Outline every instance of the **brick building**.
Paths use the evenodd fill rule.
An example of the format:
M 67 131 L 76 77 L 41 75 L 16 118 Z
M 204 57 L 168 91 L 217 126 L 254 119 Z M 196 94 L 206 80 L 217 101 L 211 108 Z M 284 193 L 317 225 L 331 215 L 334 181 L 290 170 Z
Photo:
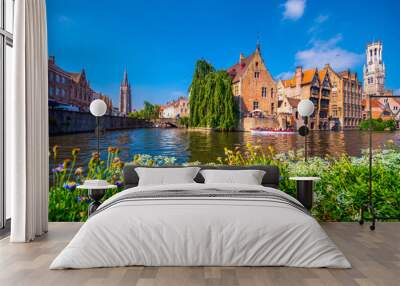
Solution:
M 329 73 L 325 70 L 318 71 L 318 69 L 313 69 L 303 70 L 301 66 L 297 67 L 294 75 L 292 79 L 282 80 L 280 86 L 280 94 L 284 94 L 289 98 L 293 98 L 301 100 L 304 99 L 309 99 L 314 103 L 315 109 L 314 113 L 310 118 L 310 129 L 319 129 L 326 130 L 330 129 L 329 106 L 331 89 L 332 87 Z
M 84 69 L 80 72 L 77 73 L 73 72 L 68 72 L 63 69 L 56 64 L 54 56 L 50 56 L 48 62 L 48 89 L 49 99 L 63 104 L 70 105 L 78 107 L 80 111 L 88 111 L 90 103 L 93 99 L 93 91 L 90 87 L 88 80 L 87 82 L 86 74 Z
M 240 54 L 239 62 L 227 69 L 228 74 L 232 77 L 232 91 L 239 104 L 240 113 L 241 117 L 273 117 L 276 113 L 278 102 L 276 91 L 276 85 L 266 66 L 261 54 L 260 46 L 258 44 L 254 53 L 245 58 L 243 54 Z
M 112 100 L 109 96 L 102 94 L 104 93 L 98 92 L 94 92 L 93 95 L 93 100 L 97 99 L 101 99 L 102 100 L 106 103 L 107 107 L 107 112 L 106 114 L 112 115 L 113 105 Z
M 324 68 L 328 73 L 332 84 L 332 88 L 330 97 L 329 116 L 331 119 L 333 126 L 339 129 L 357 128 L 362 120 L 362 84 L 358 79 L 357 73 L 351 73 L 350 70 L 336 73 L 328 63 Z

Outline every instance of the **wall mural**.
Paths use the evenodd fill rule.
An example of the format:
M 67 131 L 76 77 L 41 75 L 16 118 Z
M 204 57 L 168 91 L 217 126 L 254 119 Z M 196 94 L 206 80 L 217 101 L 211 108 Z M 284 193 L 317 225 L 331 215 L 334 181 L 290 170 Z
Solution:
M 290 176 L 317 176 L 322 179 L 316 184 L 313 215 L 320 220 L 352 221 L 359 219 L 359 210 L 366 201 L 368 186 L 368 159 L 365 152 L 369 145 L 368 129 L 371 123 L 373 129 L 374 167 L 374 187 L 377 212 L 386 216 L 399 216 L 400 192 L 400 134 L 398 130 L 400 118 L 400 99 L 393 97 L 397 93 L 400 61 L 395 51 L 400 42 L 390 36 L 390 31 L 377 30 L 366 18 L 345 12 L 325 14 L 318 10 L 289 16 L 270 3 L 257 4 L 265 11 L 276 11 L 267 19 L 242 14 L 239 7 L 231 7 L 240 17 L 233 17 L 234 13 L 224 13 L 223 3 L 216 4 L 213 11 L 199 3 L 194 6 L 167 1 L 156 5 L 124 1 L 110 7 L 104 3 L 92 4 L 75 1 L 48 1 L 49 51 L 49 117 L 51 154 L 50 221 L 83 221 L 87 219 L 87 210 L 90 199 L 78 186 L 88 179 L 105 179 L 119 188 L 107 191 L 105 198 L 123 189 L 122 167 L 129 162 L 142 165 L 205 164 L 247 165 L 268 164 L 278 165 L 281 175 L 280 188 L 293 196 L 297 190 Z M 314 111 L 308 118 L 307 153 L 309 160 L 305 162 L 305 139 L 297 131 L 306 123 L 298 109 L 300 101 L 306 99 L 313 103 Z M 90 103 L 97 99 L 104 101 L 107 112 L 97 121 L 90 111 Z M 340 34 L 333 23 L 344 22 L 355 16 L 359 23 Z M 371 94 L 389 96 L 369 102 L 367 97 Z M 372 35 L 379 35 L 383 40 L 368 41 Z M 368 121 L 370 110 L 373 119 Z M 359 39 L 353 39 L 355 33 Z

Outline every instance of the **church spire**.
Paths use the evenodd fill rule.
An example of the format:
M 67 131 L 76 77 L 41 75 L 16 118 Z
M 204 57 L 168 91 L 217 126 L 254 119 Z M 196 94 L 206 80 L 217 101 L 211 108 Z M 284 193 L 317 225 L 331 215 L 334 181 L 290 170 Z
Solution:
M 123 86 L 127 86 L 129 84 L 128 77 L 127 69 L 125 66 L 124 73 L 122 84 Z
M 128 75 L 126 67 L 125 66 L 124 72 L 123 79 L 121 83 L 120 90 L 120 113 L 125 116 L 129 114 L 132 110 L 132 93 L 130 84 L 128 79 Z

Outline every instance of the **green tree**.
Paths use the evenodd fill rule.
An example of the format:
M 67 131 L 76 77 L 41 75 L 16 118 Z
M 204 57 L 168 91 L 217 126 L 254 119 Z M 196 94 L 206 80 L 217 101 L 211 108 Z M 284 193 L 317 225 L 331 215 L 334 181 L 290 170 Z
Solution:
M 147 101 L 144 101 L 144 108 L 138 111 L 132 112 L 128 115 L 128 116 L 132 118 L 144 119 L 148 120 L 155 119 L 159 118 L 160 109 L 160 105 L 154 105 Z
M 189 100 L 190 108 L 190 113 L 189 124 L 193 127 L 209 127 L 221 130 L 230 130 L 236 127 L 237 125 L 239 114 L 237 104 L 234 99 L 231 87 L 232 82 L 230 76 L 224 71 L 215 71 L 214 67 L 211 64 L 204 60 L 199 60 L 196 64 L 192 82 L 190 86 L 190 96 Z

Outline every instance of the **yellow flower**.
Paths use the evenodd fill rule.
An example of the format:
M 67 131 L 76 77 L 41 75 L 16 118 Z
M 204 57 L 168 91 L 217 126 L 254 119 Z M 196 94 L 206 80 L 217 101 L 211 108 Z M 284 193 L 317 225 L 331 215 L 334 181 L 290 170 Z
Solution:
M 75 157 L 79 154 L 80 150 L 80 148 L 73 148 L 72 151 L 72 156 Z
M 58 154 L 59 146 L 60 145 L 54 145 L 53 148 L 54 159 L 56 159 Z
M 77 169 L 76 167 L 75 174 L 75 175 L 79 175 L 78 176 L 83 174 L 83 168 L 82 167 L 78 167 Z
M 70 159 L 65 159 L 63 162 L 64 169 L 68 168 L 69 165 L 71 161 Z
M 98 152 L 93 152 L 92 155 L 92 160 L 95 161 L 99 161 L 100 157 Z

